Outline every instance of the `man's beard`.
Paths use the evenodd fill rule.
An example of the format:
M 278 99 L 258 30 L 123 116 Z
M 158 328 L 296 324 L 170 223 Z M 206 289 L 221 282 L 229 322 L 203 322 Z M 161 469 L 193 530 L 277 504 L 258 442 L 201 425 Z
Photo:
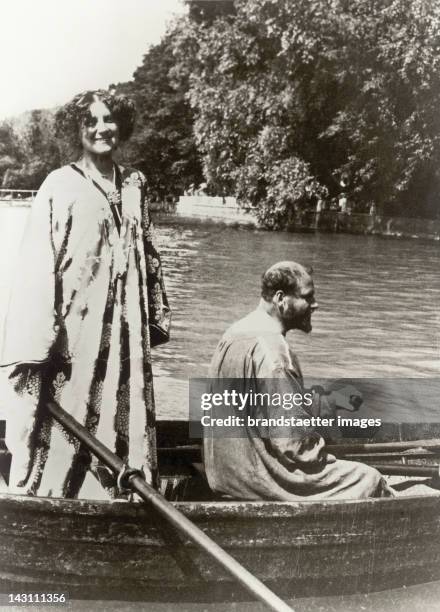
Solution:
M 297 324 L 297 328 L 305 332 L 305 333 L 309 333 L 312 331 L 311 312 L 307 313 L 299 319 Z

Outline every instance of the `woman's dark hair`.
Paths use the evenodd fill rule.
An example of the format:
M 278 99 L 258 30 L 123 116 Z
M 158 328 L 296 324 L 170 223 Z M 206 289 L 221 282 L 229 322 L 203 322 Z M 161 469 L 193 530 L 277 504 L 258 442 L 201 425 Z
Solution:
M 80 129 L 86 117 L 91 104 L 98 100 L 102 102 L 108 107 L 119 130 L 119 137 L 122 142 L 129 139 L 133 131 L 136 115 L 136 110 L 134 102 L 125 95 L 116 95 L 112 91 L 100 90 L 90 90 L 77 95 L 69 102 L 58 110 L 55 117 L 55 126 L 56 136 L 65 140 L 69 141 L 71 145 L 80 146 Z

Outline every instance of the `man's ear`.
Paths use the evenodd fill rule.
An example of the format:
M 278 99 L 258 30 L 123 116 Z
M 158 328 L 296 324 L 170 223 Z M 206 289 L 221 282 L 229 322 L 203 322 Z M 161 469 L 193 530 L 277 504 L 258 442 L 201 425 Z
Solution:
M 280 306 L 282 303 L 285 296 L 285 293 L 281 290 L 277 290 L 273 297 L 273 303 L 278 306 Z

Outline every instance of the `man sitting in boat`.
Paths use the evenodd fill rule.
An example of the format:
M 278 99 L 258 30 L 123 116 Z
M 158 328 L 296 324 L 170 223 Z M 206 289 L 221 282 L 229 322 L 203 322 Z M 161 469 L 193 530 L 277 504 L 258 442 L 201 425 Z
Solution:
M 324 439 L 314 428 L 305 426 L 273 425 L 274 419 L 249 420 L 248 416 L 279 416 L 284 410 L 267 406 L 250 407 L 249 402 L 241 413 L 244 425 L 237 436 L 222 435 L 218 428 L 204 427 L 204 457 L 206 474 L 211 488 L 216 492 L 239 499 L 256 500 L 288 500 L 353 499 L 393 495 L 381 475 L 375 468 L 356 462 L 338 460 L 326 452 Z M 245 399 L 260 393 L 285 393 L 286 389 L 305 398 L 302 376 L 298 361 L 288 345 L 285 336 L 289 330 L 298 329 L 308 333 L 312 330 L 311 317 L 317 307 L 311 275 L 304 267 L 294 262 L 280 262 L 268 269 L 262 277 L 262 298 L 257 308 L 228 329 L 218 344 L 211 363 L 210 375 L 213 387 L 238 393 Z M 288 417 L 330 416 L 338 406 L 331 395 L 322 397 L 314 393 L 311 405 L 307 407 L 305 400 L 291 410 Z M 215 414 L 215 406 L 210 414 Z

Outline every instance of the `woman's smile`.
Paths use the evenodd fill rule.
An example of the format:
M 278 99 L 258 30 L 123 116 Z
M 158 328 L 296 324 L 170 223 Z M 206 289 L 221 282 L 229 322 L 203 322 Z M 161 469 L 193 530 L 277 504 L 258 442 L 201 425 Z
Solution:
M 98 100 L 92 103 L 89 108 L 88 115 L 84 121 L 81 130 L 81 138 L 83 147 L 85 152 L 94 155 L 107 155 L 113 153 L 117 146 L 119 141 L 119 132 L 118 127 L 112 116 L 110 109 L 103 102 Z

